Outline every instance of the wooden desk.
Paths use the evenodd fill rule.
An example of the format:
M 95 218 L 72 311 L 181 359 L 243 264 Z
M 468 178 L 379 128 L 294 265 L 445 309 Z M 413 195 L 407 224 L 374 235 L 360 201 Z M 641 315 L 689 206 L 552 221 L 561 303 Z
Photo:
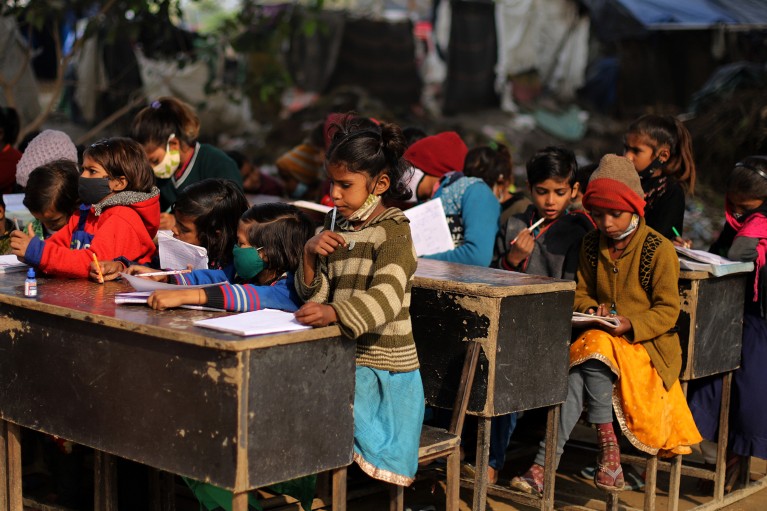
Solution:
M 490 425 L 491 417 L 550 405 L 547 456 L 553 457 L 559 406 L 566 398 L 572 311 L 575 283 L 530 275 L 423 259 L 419 259 L 412 293 L 411 314 L 427 404 L 448 409 L 452 406 L 464 358 L 466 340 L 479 342 L 482 350 L 467 411 L 480 417 L 473 510 L 483 510 L 486 504 Z M 520 501 L 547 509 L 553 509 L 554 472 L 552 463 L 547 463 L 546 494 L 542 500 L 516 494 Z
M 144 306 L 114 306 L 114 292 L 125 291 L 128 285 L 114 281 L 101 285 L 85 281 L 40 278 L 38 299 L 23 298 L 24 274 L 0 276 L 0 430 L 7 430 L 7 444 L 0 441 L 0 510 L 21 511 L 20 462 L 18 458 L 17 426 L 27 427 L 176 474 L 207 482 L 234 491 L 234 510 L 247 509 L 247 490 L 347 465 L 352 461 L 355 345 L 341 337 L 337 326 L 275 335 L 243 338 L 193 326 L 194 320 L 222 314 L 184 309 L 158 312 Z

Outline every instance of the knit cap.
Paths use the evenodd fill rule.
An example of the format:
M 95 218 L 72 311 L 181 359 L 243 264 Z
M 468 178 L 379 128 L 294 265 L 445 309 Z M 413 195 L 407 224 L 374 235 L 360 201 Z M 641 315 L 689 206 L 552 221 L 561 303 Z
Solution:
M 468 150 L 466 145 L 457 133 L 450 131 L 426 137 L 412 144 L 405 152 L 404 159 L 425 173 L 435 177 L 441 177 L 449 172 L 462 170 Z
M 320 180 L 321 150 L 309 144 L 300 144 L 278 158 L 275 164 L 280 169 L 288 173 L 300 182 L 307 184 L 312 184 Z
M 45 130 L 31 140 L 17 164 L 16 169 L 16 182 L 22 187 L 26 187 L 29 175 L 34 169 L 57 160 L 68 160 L 77 163 L 78 159 L 77 149 L 75 145 L 67 134 L 61 131 L 53 130 Z
M 587 189 L 582 201 L 585 208 L 589 210 L 593 207 L 599 207 L 633 212 L 643 217 L 645 204 L 644 195 L 639 176 L 633 164 L 628 158 L 612 154 L 606 154 L 602 158 L 597 169 L 590 178 Z

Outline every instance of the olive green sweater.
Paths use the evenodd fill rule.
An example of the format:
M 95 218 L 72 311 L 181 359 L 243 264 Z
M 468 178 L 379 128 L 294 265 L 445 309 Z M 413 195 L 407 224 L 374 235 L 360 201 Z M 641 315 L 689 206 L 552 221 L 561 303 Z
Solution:
M 602 303 L 615 307 L 617 314 L 628 318 L 631 322 L 633 330 L 625 336 L 629 342 L 643 344 L 653 364 L 667 389 L 678 379 L 681 369 L 682 355 L 678 336 L 674 329 L 679 315 L 680 303 L 678 288 L 679 264 L 675 249 L 670 241 L 646 225 L 642 218 L 636 232 L 621 256 L 612 261 L 608 252 L 607 238 L 598 231 L 593 231 L 584 237 L 580 253 L 574 311 L 583 312 Z
M 357 365 L 395 372 L 405 372 L 418 369 L 419 365 L 413 335 L 409 310 L 413 277 L 416 267 L 416 258 L 408 220 L 398 208 L 388 208 L 359 231 L 355 231 L 349 222 L 342 218 L 337 219 L 335 230 L 345 238 L 348 247 L 339 247 L 328 257 L 317 257 L 315 277 L 310 286 L 305 286 L 303 263 L 299 266 L 295 280 L 296 291 L 303 300 L 330 304 L 335 309 L 343 335 L 357 340 L 356 351 Z M 325 228 L 330 229 L 329 214 L 325 221 Z

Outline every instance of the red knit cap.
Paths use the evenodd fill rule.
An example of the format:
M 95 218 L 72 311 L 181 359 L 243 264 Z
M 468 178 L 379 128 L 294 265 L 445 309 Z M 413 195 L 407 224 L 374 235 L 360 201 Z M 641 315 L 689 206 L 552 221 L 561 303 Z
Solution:
M 444 132 L 436 135 L 426 137 L 416 142 L 407 149 L 403 157 L 414 166 L 430 176 L 441 177 L 449 172 L 463 170 L 464 162 L 469 149 L 456 132 Z
M 645 204 L 643 192 L 638 174 L 632 162 L 625 157 L 612 154 L 604 155 L 597 169 L 592 175 L 582 200 L 584 207 L 589 210 L 594 207 L 624 211 L 629 211 L 643 217 Z

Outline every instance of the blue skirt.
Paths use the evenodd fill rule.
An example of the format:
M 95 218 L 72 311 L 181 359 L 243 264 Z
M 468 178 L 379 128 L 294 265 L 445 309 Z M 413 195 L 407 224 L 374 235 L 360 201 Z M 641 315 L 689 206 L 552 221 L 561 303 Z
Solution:
M 403 373 L 395 373 L 357 365 L 354 407 L 354 459 L 365 473 L 374 478 L 402 486 L 410 486 L 417 470 L 420 435 L 425 409 L 424 392 L 419 370 Z
M 741 362 L 740 367 L 733 374 L 729 428 L 728 449 L 737 455 L 767 458 L 767 400 L 764 395 L 767 384 L 767 321 L 757 316 L 746 313 L 744 317 Z M 718 433 L 718 417 L 721 403 L 722 387 L 721 375 L 692 381 L 689 386 L 688 399 L 691 411 L 701 434 L 709 440 L 716 441 Z

